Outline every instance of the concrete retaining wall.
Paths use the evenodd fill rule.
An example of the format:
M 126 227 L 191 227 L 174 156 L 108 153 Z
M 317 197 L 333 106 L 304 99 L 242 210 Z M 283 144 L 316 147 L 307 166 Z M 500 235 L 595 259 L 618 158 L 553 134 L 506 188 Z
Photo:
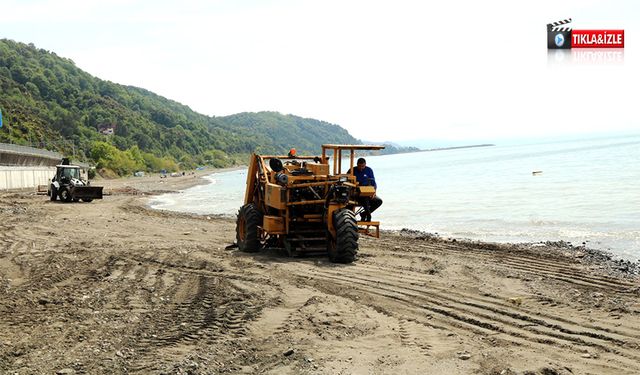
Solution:
M 54 166 L 60 163 L 62 156 L 60 153 L 30 147 L 0 143 L 0 165 L 11 166 L 15 165 L 26 166 Z
M 42 167 L 6 166 L 0 166 L 0 190 L 35 188 L 39 185 L 48 185 L 56 172 L 56 167 Z

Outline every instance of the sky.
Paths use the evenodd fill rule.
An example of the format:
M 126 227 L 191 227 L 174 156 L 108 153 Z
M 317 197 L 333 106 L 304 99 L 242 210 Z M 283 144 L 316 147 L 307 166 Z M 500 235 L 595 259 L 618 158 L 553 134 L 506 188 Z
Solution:
M 248 111 L 274 111 L 319 119 L 343 126 L 359 139 L 375 141 L 399 141 L 406 144 L 431 139 L 465 142 L 518 138 L 553 137 L 610 132 L 640 132 L 640 118 L 636 110 L 640 87 L 640 3 L 632 1 L 446 1 L 254 0 L 184 0 L 180 1 L 146 0 L 0 0 L 1 28 L 0 37 L 33 44 L 74 61 L 77 66 L 95 76 L 121 84 L 142 87 L 182 103 L 203 114 L 219 116 Z M 625 29 L 624 51 L 586 50 L 558 54 L 546 48 L 546 23 L 571 17 L 575 29 Z

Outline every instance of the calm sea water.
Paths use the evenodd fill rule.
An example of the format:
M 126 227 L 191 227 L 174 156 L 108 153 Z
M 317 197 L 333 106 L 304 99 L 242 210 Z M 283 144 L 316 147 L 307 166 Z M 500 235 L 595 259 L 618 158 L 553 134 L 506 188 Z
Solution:
M 626 259 L 640 260 L 640 135 L 632 136 L 537 144 L 475 148 L 368 157 L 368 165 L 374 169 L 379 188 L 378 193 L 385 203 L 373 216 L 382 222 L 382 229 L 410 228 L 438 233 L 442 236 L 499 242 L 569 241 L 576 245 L 586 242 L 589 247 L 606 250 Z M 154 208 L 198 213 L 235 215 L 243 200 L 246 169 L 214 174 L 207 177 L 212 183 L 195 187 L 178 194 L 170 194 L 157 197 L 151 203 Z M 532 171 L 543 171 L 533 176 Z

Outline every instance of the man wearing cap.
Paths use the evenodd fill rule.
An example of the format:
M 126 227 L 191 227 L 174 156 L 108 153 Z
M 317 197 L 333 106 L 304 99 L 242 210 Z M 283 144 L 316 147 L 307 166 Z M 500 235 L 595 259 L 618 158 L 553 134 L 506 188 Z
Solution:
M 366 160 L 360 157 L 357 161 L 357 165 L 354 171 L 354 175 L 357 181 L 360 186 L 373 186 L 377 191 L 377 185 L 375 179 L 373 170 L 370 167 L 366 166 Z M 371 213 L 381 206 L 383 202 L 381 198 L 374 194 L 372 197 L 363 197 L 359 199 L 359 202 L 365 210 L 361 214 L 361 221 L 371 221 Z

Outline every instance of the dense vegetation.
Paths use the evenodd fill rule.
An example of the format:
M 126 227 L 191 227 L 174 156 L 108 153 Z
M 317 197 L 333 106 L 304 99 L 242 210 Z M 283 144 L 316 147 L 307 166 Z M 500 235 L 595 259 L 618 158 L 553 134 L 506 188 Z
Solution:
M 31 145 L 74 155 L 76 159 L 93 162 L 100 168 L 109 169 L 121 175 L 137 170 L 151 170 L 189 168 L 199 165 L 226 166 L 245 162 L 247 154 L 254 151 L 273 153 L 285 152 L 292 146 L 305 153 L 318 153 L 322 143 L 361 143 L 342 128 L 326 122 L 273 112 L 244 113 L 223 117 L 210 117 L 195 112 L 186 106 L 137 87 L 125 86 L 96 78 L 76 67 L 72 61 L 34 46 L 3 39 L 0 43 L 0 108 L 3 114 L 4 125 L 0 130 L 0 142 Z M 98 130 L 114 126 L 114 135 L 103 135 Z

